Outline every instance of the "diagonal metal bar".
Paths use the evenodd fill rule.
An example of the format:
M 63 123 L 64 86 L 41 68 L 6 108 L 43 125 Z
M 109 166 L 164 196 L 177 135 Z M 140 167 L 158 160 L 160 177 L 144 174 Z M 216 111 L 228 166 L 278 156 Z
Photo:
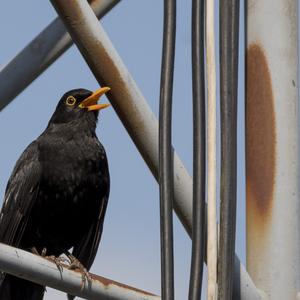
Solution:
M 59 18 L 57 18 L 48 26 L 13 59 L 0 71 L 0 88 L 1 92 L 0 97 L 0 112 L 7 105 L 29 85 L 59 57 L 72 45 L 73 41 Z M 115 6 L 121 0 L 90 0 L 90 4 L 98 18 L 101 18 Z
M 220 221 L 219 251 L 218 256 L 218 286 L 219 290 L 218 297 L 219 300 L 232 300 L 233 273 L 235 244 L 236 218 L 236 198 L 237 180 L 236 176 L 237 168 L 237 102 L 238 80 L 238 53 L 239 49 L 238 45 L 239 27 L 239 0 L 220 1 L 220 87 L 221 93 L 220 97 L 221 117 L 221 188 Z
M 65 292 L 69 294 L 78 296 L 86 299 L 95 300 L 99 299 L 104 300 L 158 300 L 161 298 L 155 295 L 103 277 L 91 274 L 92 281 L 82 287 L 82 274 L 73 270 L 70 270 L 66 267 L 58 268 L 56 264 L 40 256 L 35 255 L 23 250 L 19 249 L 0 243 L 0 271 L 14 275 L 20 278 L 26 279 L 42 285 L 46 285 Z
M 172 152 L 172 104 L 173 84 L 174 70 L 175 48 L 176 24 L 176 0 L 164 0 L 164 16 L 163 39 L 161 74 L 160 91 L 159 122 L 159 174 L 160 196 L 160 223 L 161 245 L 161 292 L 163 300 L 174 300 L 174 264 L 173 241 L 173 202 L 174 194 L 173 175 Z
M 118 115 L 157 181 L 158 179 L 158 124 L 157 120 L 139 89 L 112 44 L 105 32 L 92 11 L 85 1 L 75 0 L 71 2 L 59 0 L 50 0 L 65 24 L 74 41 L 84 57 L 97 80 L 100 84 L 110 86 L 111 90 L 108 94 L 109 99 Z M 191 235 L 192 229 L 192 180 L 186 169 L 175 151 L 173 155 L 174 175 L 174 208 L 179 218 L 189 235 Z M 235 260 L 235 269 L 234 288 L 233 295 L 234 299 L 241 299 L 250 300 L 260 299 L 260 295 L 244 267 L 236 255 Z

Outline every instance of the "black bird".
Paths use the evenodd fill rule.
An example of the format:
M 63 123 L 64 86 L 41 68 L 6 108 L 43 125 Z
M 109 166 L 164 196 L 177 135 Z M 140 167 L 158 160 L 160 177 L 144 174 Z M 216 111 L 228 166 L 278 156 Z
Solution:
M 46 252 L 47 256 L 53 255 L 57 257 L 73 248 L 72 253 L 88 271 L 94 260 L 99 244 L 103 227 L 104 218 L 108 200 L 110 183 L 108 165 L 105 151 L 98 139 L 95 132 L 99 111 L 110 104 L 97 104 L 98 98 L 110 89 L 105 87 L 93 92 L 83 89 L 76 89 L 65 93 L 59 102 L 53 114 L 45 131 L 27 147 L 17 162 L 7 185 L 5 196 L 0 216 L 0 242 L 4 243 L 30 251 L 34 249 L 39 253 Z M 0 282 L 0 300 L 42 300 L 45 287 L 7 274 L 2 274 Z

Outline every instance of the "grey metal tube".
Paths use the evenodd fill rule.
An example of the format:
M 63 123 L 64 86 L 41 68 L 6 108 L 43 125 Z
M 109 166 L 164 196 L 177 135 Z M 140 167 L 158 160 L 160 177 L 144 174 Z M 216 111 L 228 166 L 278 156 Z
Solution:
M 115 110 L 157 181 L 158 181 L 158 124 L 157 119 L 116 51 L 101 25 L 90 8 L 85 1 L 77 0 L 70 2 L 53 0 L 52 3 L 64 21 L 67 28 L 72 37 L 99 83 L 104 86 L 108 86 L 112 89 L 107 95 Z M 178 215 L 188 232 L 191 233 L 192 223 L 192 185 L 191 178 L 177 154 L 174 152 L 174 178 L 175 198 L 174 207 Z
M 205 21 L 204 14 L 204 0 L 192 0 L 192 73 L 193 95 L 193 219 L 192 248 L 189 289 L 189 300 L 197 300 L 201 299 L 202 282 L 204 258 L 206 245 L 205 242 L 205 222 L 206 168 L 206 131 L 205 82 L 204 45 L 204 25 Z
M 127 69 L 111 43 L 103 28 L 99 23 L 93 12 L 85 1 L 76 0 L 67 3 L 61 0 L 51 0 L 52 3 L 63 20 L 69 32 L 88 64 L 93 73 L 100 84 L 112 87 L 108 96 L 114 108 L 128 132 L 156 179 L 158 180 L 158 124 L 157 120 Z M 174 172 L 174 208 L 180 220 L 190 236 L 192 231 L 192 180 L 186 169 L 176 153 L 174 152 L 173 156 Z M 252 281 L 237 257 L 235 258 L 235 276 L 234 295 L 238 295 L 236 299 L 244 299 L 250 300 L 261 299 Z
M 235 243 L 236 219 L 236 202 L 237 180 L 237 103 L 238 81 L 238 53 L 239 49 L 238 45 L 239 29 L 239 0 L 220 1 L 220 89 L 221 93 L 220 97 L 221 119 L 221 188 L 220 219 L 218 265 L 218 300 L 232 300 L 232 295 L 234 263 Z
M 175 48 L 176 26 L 176 0 L 164 0 L 164 7 L 163 43 L 162 56 L 160 94 L 159 121 L 159 174 L 160 196 L 160 224 L 161 246 L 161 292 L 162 300 L 174 300 L 174 266 L 173 233 L 173 199 L 174 195 L 173 174 L 172 149 L 172 104 L 173 84 L 174 70 Z
M 49 286 L 67 293 L 81 297 L 86 299 L 95 300 L 99 299 L 104 300 L 159 300 L 159 297 L 144 291 L 98 276 L 91 274 L 92 281 L 81 288 L 82 284 L 82 273 L 63 267 L 60 271 L 56 265 L 56 264 L 43 257 L 35 255 L 23 250 L 19 249 L 0 243 L 0 270 L 16 276 L 20 278 L 27 279 L 36 283 Z
M 72 45 L 72 40 L 66 29 L 59 18 L 57 18 L 48 26 L 30 43 L 14 58 L 0 71 L 0 112 L 7 105 L 30 84 L 44 71 L 58 58 Z M 113 7 L 121 1 L 119 0 L 90 0 L 90 4 L 98 18 L 102 18 Z

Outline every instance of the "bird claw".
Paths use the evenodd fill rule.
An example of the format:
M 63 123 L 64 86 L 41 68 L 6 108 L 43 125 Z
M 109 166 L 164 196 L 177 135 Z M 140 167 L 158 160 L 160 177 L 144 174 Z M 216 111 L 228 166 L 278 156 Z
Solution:
M 46 256 L 44 257 L 51 261 L 55 263 L 59 271 L 62 272 L 63 270 L 63 268 L 64 264 L 68 262 L 68 260 L 66 258 L 62 257 L 57 257 L 53 255 L 49 256 Z
M 40 254 L 36 248 L 37 247 L 32 247 L 31 249 L 32 253 L 36 254 L 37 255 L 41 256 L 55 263 L 59 271 L 62 272 L 63 270 L 63 264 L 69 262 L 66 258 L 62 257 L 57 257 L 53 255 L 49 256 L 46 256 L 47 250 L 45 247 L 42 250 Z
M 68 256 L 70 260 L 70 264 L 69 269 L 74 270 L 74 269 L 78 269 L 81 273 L 82 277 L 81 288 L 81 292 L 84 288 L 87 281 L 89 284 L 92 280 L 92 279 L 89 273 L 85 267 L 82 264 L 79 260 L 72 255 L 68 255 Z

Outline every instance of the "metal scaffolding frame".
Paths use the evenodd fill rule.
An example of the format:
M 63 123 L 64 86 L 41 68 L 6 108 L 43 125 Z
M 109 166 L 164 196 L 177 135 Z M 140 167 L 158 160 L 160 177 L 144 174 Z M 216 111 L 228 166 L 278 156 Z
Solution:
M 297 297 L 299 277 L 298 259 L 299 255 L 298 218 L 299 208 L 298 175 L 298 113 L 294 113 L 297 107 L 298 95 L 297 54 L 295 22 L 297 24 L 296 0 L 287 0 L 290 9 L 286 11 L 285 0 L 262 0 L 258 6 L 247 6 L 247 121 L 247 264 L 255 283 L 252 280 L 234 252 L 234 232 L 235 214 L 232 209 L 225 219 L 231 215 L 233 219 L 227 224 L 231 233 L 227 230 L 228 238 L 224 240 L 224 249 L 229 249 L 224 255 L 232 265 L 227 274 L 220 272 L 222 279 L 221 292 L 228 288 L 228 293 L 220 294 L 220 299 L 235 299 L 250 300 L 261 299 L 266 295 L 275 299 L 280 299 L 288 294 L 291 299 Z M 66 28 L 99 83 L 112 87 L 108 97 L 118 115 L 155 178 L 159 181 L 159 165 L 158 122 L 142 94 L 109 39 L 97 18 L 102 16 L 120 1 L 98 0 L 90 1 L 92 7 L 84 0 L 65 1 L 61 0 L 50 0 L 61 18 L 53 22 L 0 72 L 0 109 L 2 109 L 22 91 L 71 45 L 71 39 L 66 32 Z M 94 277 L 91 284 L 81 289 L 81 275 L 64 267 L 61 271 L 51 262 L 22 250 L 0 244 L 0 269 L 5 272 L 79 296 L 94 299 L 98 298 L 111 300 L 124 299 L 161 299 L 157 296 L 106 279 Z M 203 222 L 193 223 L 193 181 L 176 153 L 173 149 L 174 209 L 188 234 L 192 237 L 192 223 L 203 227 Z M 293 223 L 293 234 L 287 236 L 286 241 L 288 252 L 280 256 L 279 268 L 285 265 L 288 274 L 281 284 L 274 287 L 277 271 L 273 269 L 277 262 L 266 257 L 283 239 L 269 225 L 270 221 L 276 228 L 288 221 Z M 261 12 L 269 6 L 273 8 L 279 21 L 276 26 L 286 35 L 285 49 L 275 50 L 266 33 L 254 25 L 256 18 L 265 26 L 270 19 L 263 19 Z M 251 161 L 260 173 L 262 156 L 270 163 L 273 181 L 269 182 L 272 189 L 267 200 L 262 203 L 257 200 L 258 193 L 263 191 L 262 197 L 266 196 L 264 187 L 257 183 L 255 169 L 249 167 Z M 270 150 L 272 159 L 265 157 L 263 151 L 257 153 L 254 142 L 263 142 L 253 137 L 258 131 L 257 124 L 263 127 L 262 133 L 270 134 L 273 139 Z M 265 119 L 255 117 L 262 111 L 255 111 L 255 106 L 251 105 L 257 97 L 255 86 L 261 78 L 271 91 L 270 95 L 262 94 L 262 105 L 257 107 L 263 110 Z M 284 209 L 284 195 L 289 195 L 293 201 L 293 214 L 277 213 Z M 293 59 L 285 61 L 278 67 L 277 62 L 283 50 L 287 51 Z M 235 187 L 231 185 L 232 189 L 226 192 L 227 202 L 231 196 L 231 208 L 235 207 Z M 283 96 L 283 89 L 289 92 L 291 101 L 284 108 L 279 96 Z M 234 5 L 225 7 L 222 3 L 222 12 L 228 17 L 236 12 Z M 293 84 L 288 85 L 285 78 L 274 76 L 280 69 Z M 282 110 L 289 119 L 288 130 L 283 125 Z M 232 185 L 235 181 L 234 170 L 232 168 L 227 178 Z M 288 157 L 281 161 L 288 143 L 292 144 Z M 270 216 L 269 210 L 272 203 L 278 222 Z M 233 69 L 237 59 L 237 53 L 230 57 Z M 262 259 L 266 260 L 268 268 L 259 268 Z M 234 148 L 230 149 L 233 161 L 229 167 L 234 168 Z M 268 240 L 268 244 L 260 251 L 260 242 Z M 272 79 L 278 86 L 272 95 Z M 235 70 L 231 69 L 232 74 L 231 82 L 235 82 Z M 271 109 L 272 116 L 267 118 L 266 108 Z M 276 121 L 280 126 L 279 134 L 275 129 Z M 257 67 L 261 71 L 259 77 L 255 77 Z M 288 182 L 288 191 L 280 188 Z M 283 178 L 282 173 L 290 174 L 288 178 Z M 237 44 L 233 37 L 231 46 Z M 232 136 L 231 148 L 234 144 L 234 136 Z M 273 168 L 275 161 L 278 169 Z M 235 26 L 233 34 L 237 34 Z M 229 61 L 225 57 L 224 64 Z M 224 48 L 227 52 L 230 47 Z M 145 134 L 149 139 L 144 139 Z
M 0 78 L 0 89 L 2 92 L 0 96 L 0 111 L 4 108 L 54 62 L 73 44 L 72 40 L 59 17 L 52 22 L 35 38 L 17 55 L 5 66 L 1 69 Z M 121 1 L 119 0 L 89 0 L 90 4 L 95 14 L 98 18 L 102 18 L 107 13 L 116 5 Z

